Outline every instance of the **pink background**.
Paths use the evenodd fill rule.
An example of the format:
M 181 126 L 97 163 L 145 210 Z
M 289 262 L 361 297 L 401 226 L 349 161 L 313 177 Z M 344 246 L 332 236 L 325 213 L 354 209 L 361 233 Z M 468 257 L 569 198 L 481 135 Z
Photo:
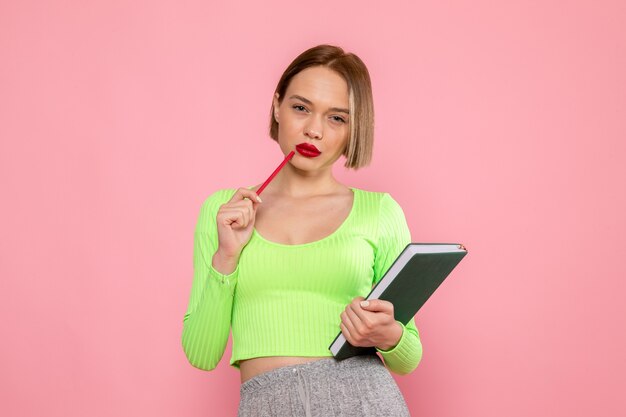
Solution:
M 424 345 L 424 358 L 414 374 L 395 376 L 414 416 L 612 416 L 625 412 L 626 332 L 624 244 L 626 120 L 626 7 L 624 1 L 472 1 L 384 2 L 385 8 L 366 7 L 359 1 L 301 3 L 270 1 L 254 4 L 196 1 L 100 1 L 46 2 L 4 0 L 0 4 L 0 101 L 1 277 L 0 416 L 235 416 L 239 398 L 239 373 L 227 365 L 231 344 L 214 372 L 199 371 L 187 363 L 179 340 L 191 285 L 193 230 L 202 201 L 217 188 L 247 186 L 263 181 L 281 160 L 280 150 L 265 132 L 271 95 L 282 71 L 299 52 L 320 43 L 337 44 L 358 54 L 368 65 L 373 81 L 376 115 L 376 143 L 373 165 L 356 172 L 345 172 L 339 159 L 335 173 L 347 185 L 390 193 L 404 208 L 415 242 L 463 242 L 471 253 L 415 317 Z

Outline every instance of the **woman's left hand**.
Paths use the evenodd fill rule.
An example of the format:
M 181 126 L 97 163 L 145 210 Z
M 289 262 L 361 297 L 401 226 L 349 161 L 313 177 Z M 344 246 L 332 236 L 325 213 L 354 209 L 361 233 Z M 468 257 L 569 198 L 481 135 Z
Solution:
M 361 306 L 360 302 L 365 298 L 360 296 L 353 299 L 351 303 L 347 305 L 345 310 L 341 314 L 341 322 L 340 327 L 343 335 L 350 344 L 356 347 L 366 347 L 375 346 L 382 350 L 388 350 L 396 346 L 402 335 L 402 326 L 395 320 L 393 304 L 389 301 L 377 299 L 369 300 L 369 305 L 365 306 Z

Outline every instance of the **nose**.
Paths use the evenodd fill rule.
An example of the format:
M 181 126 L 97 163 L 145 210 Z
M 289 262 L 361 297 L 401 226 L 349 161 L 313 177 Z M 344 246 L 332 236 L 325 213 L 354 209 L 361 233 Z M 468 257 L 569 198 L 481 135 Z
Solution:
M 311 120 L 309 124 L 306 126 L 305 130 L 305 134 L 309 137 L 317 139 L 321 139 L 323 134 L 323 129 L 322 124 L 320 124 L 315 120 Z M 311 118 L 314 119 L 316 118 Z

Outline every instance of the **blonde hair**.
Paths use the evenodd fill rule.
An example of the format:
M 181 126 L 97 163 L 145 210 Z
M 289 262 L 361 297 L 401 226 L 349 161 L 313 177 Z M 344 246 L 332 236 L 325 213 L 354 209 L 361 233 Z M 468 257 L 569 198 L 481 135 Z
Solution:
M 348 86 L 349 94 L 349 110 L 350 114 L 349 123 L 350 130 L 348 142 L 343 154 L 346 158 L 345 167 L 356 170 L 370 164 L 372 156 L 374 133 L 374 110 L 370 76 L 366 66 L 358 56 L 352 53 L 347 53 L 340 47 L 324 44 L 308 49 L 295 58 L 283 73 L 275 90 L 279 95 L 278 100 L 281 104 L 292 78 L 304 69 L 315 66 L 324 66 L 334 71 L 343 77 Z M 272 101 L 270 112 L 270 121 L 269 134 L 273 140 L 278 141 L 278 124 L 274 117 L 274 106 Z

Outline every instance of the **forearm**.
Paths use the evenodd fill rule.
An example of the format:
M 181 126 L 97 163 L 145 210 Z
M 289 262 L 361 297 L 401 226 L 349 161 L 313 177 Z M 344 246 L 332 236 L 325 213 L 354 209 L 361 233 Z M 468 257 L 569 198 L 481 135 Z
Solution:
M 202 293 L 193 297 L 194 302 L 189 311 L 185 314 L 183 322 L 182 343 L 183 349 L 190 363 L 197 368 L 205 370 L 211 370 L 215 368 L 223 355 L 229 336 L 234 291 L 236 286 L 238 271 L 236 265 L 234 270 L 229 274 L 222 274 L 214 267 L 200 271 L 205 275 L 204 287 L 196 289 Z M 217 267 L 222 269 L 222 265 L 218 263 Z

